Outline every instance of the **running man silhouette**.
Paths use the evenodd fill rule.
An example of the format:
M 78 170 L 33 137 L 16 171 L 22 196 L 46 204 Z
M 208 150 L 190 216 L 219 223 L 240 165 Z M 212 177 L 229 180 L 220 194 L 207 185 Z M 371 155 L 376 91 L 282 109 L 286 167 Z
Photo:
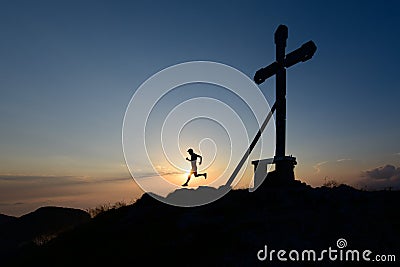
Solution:
M 207 173 L 198 174 L 197 171 L 197 161 L 198 157 L 200 159 L 199 164 L 200 166 L 202 163 L 202 156 L 197 154 L 193 152 L 193 148 L 192 150 L 191 148 L 186 151 L 191 155 L 190 160 L 187 156 L 186 159 L 186 160 L 191 162 L 191 170 L 188 176 L 188 177 L 187 181 L 181 186 L 187 186 L 192 174 L 194 174 L 195 177 L 204 176 L 205 180 L 207 177 Z

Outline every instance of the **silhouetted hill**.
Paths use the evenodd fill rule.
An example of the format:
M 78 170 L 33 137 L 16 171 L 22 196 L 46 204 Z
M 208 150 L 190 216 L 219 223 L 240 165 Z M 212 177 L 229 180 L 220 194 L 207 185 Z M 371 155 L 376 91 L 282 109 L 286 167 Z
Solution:
M 22 248 L 44 244 L 64 231 L 69 230 L 78 225 L 90 221 L 90 215 L 85 211 L 77 209 L 58 207 L 52 207 L 42 207 L 33 212 L 29 213 L 18 218 L 13 217 L 1 225 L 0 230 L 0 255 L 3 261 L 19 252 L 21 248 Z
M 17 218 L 12 216 L 1 214 L 0 215 L 0 226 L 5 223 L 11 222 L 12 221 L 16 219 Z
M 250 193 L 246 190 L 232 190 L 223 197 L 212 203 L 202 206 L 186 208 L 167 205 L 145 194 L 134 204 L 105 212 L 97 216 L 90 221 L 62 234 L 42 246 L 33 246 L 20 253 L 18 257 L 12 260 L 10 266 L 133 266 L 145 264 L 152 266 L 157 264 L 179 266 L 345 266 L 343 262 L 336 261 L 309 262 L 280 262 L 276 259 L 272 262 L 262 262 L 257 259 L 257 252 L 267 245 L 270 250 L 296 250 L 312 249 L 320 251 L 329 247 L 337 249 L 336 243 L 339 238 L 347 239 L 347 249 L 369 250 L 382 254 L 396 254 L 399 260 L 398 250 L 400 243 L 400 218 L 398 214 L 398 203 L 400 203 L 400 191 L 384 191 L 374 192 L 360 191 L 348 186 L 343 185 L 333 188 L 313 188 L 299 181 L 285 186 L 274 185 L 266 181 L 256 192 Z M 353 261 L 348 266 L 358 266 Z M 183 188 L 185 194 L 191 191 Z M 359 265 L 364 267 L 365 263 L 361 261 Z M 182 194 L 176 191 L 173 196 Z

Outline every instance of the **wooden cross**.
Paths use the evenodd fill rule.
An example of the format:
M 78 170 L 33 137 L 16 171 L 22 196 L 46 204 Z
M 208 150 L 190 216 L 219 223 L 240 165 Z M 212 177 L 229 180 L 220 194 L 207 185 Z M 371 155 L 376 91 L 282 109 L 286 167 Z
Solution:
M 296 163 L 296 158 L 289 156 L 285 156 L 286 106 L 286 68 L 290 67 L 300 62 L 304 62 L 312 58 L 316 50 L 316 45 L 311 41 L 304 44 L 299 48 L 292 52 L 286 55 L 285 53 L 286 43 L 288 36 L 288 28 L 284 25 L 279 25 L 274 36 L 276 47 L 276 61 L 268 66 L 257 71 L 254 77 L 254 81 L 258 84 L 262 83 L 267 79 L 276 74 L 276 101 L 272 107 L 249 147 L 245 152 L 242 158 L 228 180 L 225 186 L 230 187 L 238 173 L 255 146 L 273 114 L 276 110 L 276 149 L 274 158 L 272 162 L 275 164 L 275 169 L 280 176 L 290 180 L 294 180 L 293 168 Z M 258 161 L 254 161 L 256 165 Z
M 268 66 L 257 71 L 254 77 L 254 81 L 258 84 L 262 83 L 271 76 L 276 75 L 276 147 L 274 161 L 276 168 L 278 172 L 283 169 L 289 168 L 293 169 L 293 165 L 296 164 L 295 158 L 289 156 L 285 156 L 286 120 L 286 68 L 290 67 L 300 62 L 304 62 L 312 58 L 317 48 L 313 41 L 310 41 L 304 44 L 299 48 L 292 52 L 286 55 L 285 53 L 286 43 L 288 36 L 288 28 L 284 25 L 279 25 L 274 35 L 274 39 L 276 47 L 276 61 Z

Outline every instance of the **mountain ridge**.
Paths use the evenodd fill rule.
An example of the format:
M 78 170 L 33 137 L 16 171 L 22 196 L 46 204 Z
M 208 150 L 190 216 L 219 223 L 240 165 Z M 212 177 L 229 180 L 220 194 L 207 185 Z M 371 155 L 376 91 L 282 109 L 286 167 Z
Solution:
M 338 239 L 345 238 L 350 248 L 367 249 L 383 253 L 395 253 L 399 247 L 400 221 L 395 212 L 400 199 L 400 191 L 382 191 L 372 192 L 358 190 L 346 185 L 329 188 L 325 187 L 313 188 L 296 180 L 291 186 L 282 186 L 265 183 L 255 192 L 251 193 L 243 189 L 232 190 L 223 197 L 210 204 L 190 208 L 173 206 L 161 202 L 146 193 L 133 204 L 104 212 L 89 221 L 63 233 L 41 246 L 32 246 L 9 262 L 9 266 L 54 266 L 55 262 L 59 266 L 108 264 L 117 265 L 145 262 L 149 264 L 166 264 L 200 266 L 217 266 L 266 265 L 257 259 L 257 252 L 266 245 L 276 249 L 322 249 L 330 246 L 335 247 Z M 274 266 L 302 266 L 297 262 L 291 263 L 273 262 Z M 317 266 L 338 266 L 337 262 L 322 262 Z

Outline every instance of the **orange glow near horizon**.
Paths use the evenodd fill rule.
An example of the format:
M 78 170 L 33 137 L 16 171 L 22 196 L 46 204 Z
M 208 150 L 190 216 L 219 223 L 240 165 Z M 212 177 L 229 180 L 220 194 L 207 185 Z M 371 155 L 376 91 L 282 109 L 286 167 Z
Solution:
M 225 179 L 227 180 L 231 174 L 232 170 L 227 170 L 221 167 L 213 166 L 206 169 L 199 168 L 198 174 L 207 173 L 207 180 L 203 176 L 195 177 L 193 173 L 187 187 L 191 188 L 195 187 L 204 186 L 218 187 L 225 184 Z M 190 170 L 188 169 L 179 173 L 175 173 L 160 175 L 161 178 L 176 186 L 181 187 L 183 183 L 187 182 L 188 175 L 190 174 Z M 243 176 L 237 183 L 233 188 L 248 188 L 250 183 L 253 176 L 251 165 L 243 172 Z M 158 166 L 162 169 L 167 169 L 167 167 Z
M 203 173 L 207 173 L 207 180 L 206 178 L 205 180 L 203 176 L 195 177 L 193 173 L 189 182 L 189 187 L 206 186 L 210 184 L 216 180 L 216 172 L 206 169 L 208 170 L 203 170 L 198 172 L 199 174 Z M 173 174 L 163 175 L 162 177 L 169 182 L 177 186 L 180 186 L 187 181 L 187 179 L 190 173 L 190 170 L 186 170 L 180 174 Z

